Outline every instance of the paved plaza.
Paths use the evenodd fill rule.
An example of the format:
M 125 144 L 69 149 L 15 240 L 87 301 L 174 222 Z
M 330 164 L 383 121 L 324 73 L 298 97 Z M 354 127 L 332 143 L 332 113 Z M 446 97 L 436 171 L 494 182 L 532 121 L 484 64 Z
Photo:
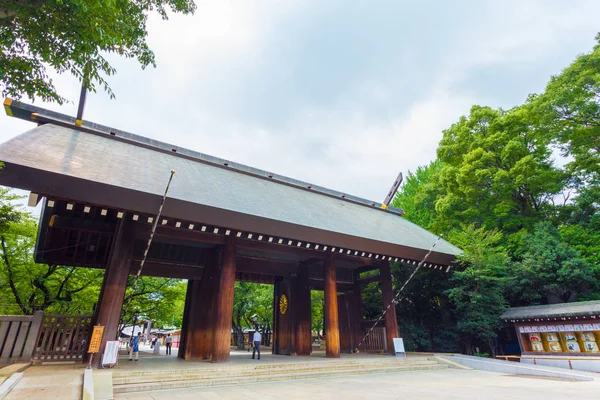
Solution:
M 220 387 L 115 395 L 116 400 L 172 400 L 197 399 L 201 400 L 234 399 L 253 399 L 262 400 L 285 399 L 308 399 L 312 400 L 325 399 L 345 400 L 354 399 L 529 399 L 535 398 L 548 399 L 599 399 L 600 381 L 587 382 L 558 380 L 543 378 L 516 376 L 473 370 L 448 369 L 440 371 L 418 371 L 372 375 L 366 375 L 298 381 L 288 381 Z
M 334 399 L 338 400 L 355 399 L 526 399 L 536 398 L 549 399 L 599 399 L 600 381 L 575 381 L 528 376 L 518 376 L 501 373 L 448 368 L 442 370 L 410 371 L 380 374 L 353 375 L 315 379 L 243 384 L 228 386 L 135 393 L 116 394 L 114 398 L 119 400 L 252 399 L 268 400 L 277 399 Z M 24 377 L 6 399 L 11 400 L 76 400 L 81 398 L 83 364 L 70 365 L 33 366 L 25 372 Z M 170 369 L 184 371 L 189 368 L 207 368 L 216 366 L 208 362 L 186 362 L 176 358 L 175 353 L 171 356 L 155 356 L 144 345 L 139 362 L 129 362 L 124 354 L 120 359 L 120 365 L 111 371 L 141 371 Z M 266 353 L 260 363 L 271 364 L 284 364 L 294 362 L 327 363 L 332 361 L 318 353 L 308 358 L 277 356 Z M 220 366 L 227 368 L 257 363 L 247 352 L 233 350 L 231 362 Z M 388 356 L 362 355 L 342 355 L 343 358 L 380 359 Z

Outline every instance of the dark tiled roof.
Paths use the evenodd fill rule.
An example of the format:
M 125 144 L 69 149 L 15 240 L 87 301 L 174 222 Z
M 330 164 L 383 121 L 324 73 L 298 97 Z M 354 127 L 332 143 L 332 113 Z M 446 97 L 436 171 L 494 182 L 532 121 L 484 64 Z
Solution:
M 6 171 L 0 175 L 0 184 L 31 190 L 44 195 L 78 195 L 70 198 L 135 211 L 153 213 L 156 209 L 158 200 L 162 195 L 171 169 L 176 171 L 164 212 L 165 216 L 194 220 L 217 225 L 227 222 L 227 227 L 340 246 L 347 248 L 416 259 L 424 254 L 436 240 L 436 236 L 394 213 L 373 206 L 366 200 L 347 196 L 343 198 L 333 191 L 302 188 L 303 183 L 283 177 L 271 178 L 267 172 L 243 167 L 226 161 L 131 134 L 127 134 L 102 127 L 102 131 L 85 131 L 79 128 L 48 123 L 31 130 L 0 145 L 0 161 L 6 162 Z M 440 239 L 430 260 L 439 263 L 448 264 L 461 250 Z
M 579 302 L 544 305 L 521 307 L 508 308 L 501 316 L 502 319 L 508 320 L 512 319 L 535 318 L 560 317 L 567 316 L 579 316 L 600 314 L 600 301 L 587 301 L 583 302 Z

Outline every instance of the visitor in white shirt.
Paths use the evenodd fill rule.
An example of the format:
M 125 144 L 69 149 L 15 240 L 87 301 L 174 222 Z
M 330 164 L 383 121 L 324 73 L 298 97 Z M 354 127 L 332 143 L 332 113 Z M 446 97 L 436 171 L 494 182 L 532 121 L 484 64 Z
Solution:
M 260 332 L 257 330 L 253 335 L 253 350 L 252 359 L 256 358 L 255 357 L 255 353 L 258 352 L 258 360 L 260 360 L 260 346 L 262 337 Z

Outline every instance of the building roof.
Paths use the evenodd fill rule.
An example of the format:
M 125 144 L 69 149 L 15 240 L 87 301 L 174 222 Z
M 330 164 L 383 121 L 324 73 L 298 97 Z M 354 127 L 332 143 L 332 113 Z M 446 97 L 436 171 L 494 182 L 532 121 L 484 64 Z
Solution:
M 300 240 L 418 260 L 423 257 L 437 239 L 435 235 L 401 217 L 398 213 L 379 208 L 380 204 L 263 171 L 92 123 L 77 128 L 67 117 L 20 103 L 13 103 L 7 110 L 24 118 L 24 111 L 35 111 L 34 119 L 43 124 L 0 145 L 0 161 L 5 162 L 5 172 L 0 174 L 0 184 L 32 191 L 43 195 L 71 199 L 131 211 L 155 214 L 171 170 L 176 171 L 163 212 L 164 217 L 178 218 L 240 230 Z M 441 239 L 428 260 L 442 264 L 449 264 L 461 250 Z
M 502 319 L 507 320 L 511 320 L 537 318 L 543 318 L 562 317 L 577 316 L 596 315 L 600 314 L 600 301 L 587 301 L 583 302 L 578 302 L 544 305 L 521 307 L 508 308 L 501 316 Z

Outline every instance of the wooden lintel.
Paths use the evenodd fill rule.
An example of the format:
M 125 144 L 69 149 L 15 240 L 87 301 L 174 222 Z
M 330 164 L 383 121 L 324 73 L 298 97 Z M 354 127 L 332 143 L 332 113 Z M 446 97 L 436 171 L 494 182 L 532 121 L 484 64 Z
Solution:
M 200 279 L 202 275 L 203 267 L 201 266 L 175 265 L 153 261 L 146 261 L 141 276 L 148 276 L 181 279 Z M 136 274 L 140 265 L 140 260 L 133 260 L 130 271 L 131 274 Z
M 364 264 L 363 266 L 356 269 L 357 272 L 360 273 L 379 269 L 379 265 L 375 263 L 370 263 L 368 264 Z
M 49 227 L 56 229 L 67 229 L 75 231 L 102 233 L 114 234 L 116 223 L 78 218 L 69 216 L 56 215 L 52 215 L 49 222 Z
M 200 231 L 191 229 L 177 228 L 162 226 L 156 228 L 155 237 L 164 237 L 191 241 L 217 245 L 221 245 L 225 243 L 225 236 Z M 139 226 L 137 232 L 137 236 L 145 238 L 149 235 L 151 227 L 149 223 L 147 226 Z
M 324 290 L 324 280 L 309 279 L 308 284 L 312 290 Z M 340 292 L 345 292 L 353 290 L 353 284 L 347 283 L 342 283 L 338 282 L 337 285 L 337 291 Z
M 362 285 L 364 285 L 373 282 L 378 282 L 381 280 L 381 276 L 379 275 L 372 275 L 374 276 L 370 276 L 356 280 L 358 281 L 356 282 Z

